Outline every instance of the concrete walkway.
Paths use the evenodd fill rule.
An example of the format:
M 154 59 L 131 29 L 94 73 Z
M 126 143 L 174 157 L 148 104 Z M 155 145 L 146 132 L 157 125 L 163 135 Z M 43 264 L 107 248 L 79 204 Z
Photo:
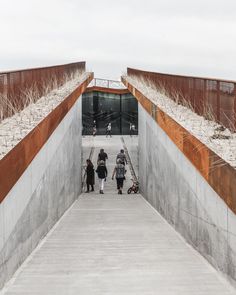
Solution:
M 216 295 L 235 294 L 231 287 L 200 255 L 183 241 L 179 236 L 163 219 L 140 195 L 117 195 L 115 185 L 109 178 L 105 188 L 105 195 L 100 195 L 96 193 L 82 194 L 43 242 L 18 272 L 5 290 L 3 294 L 58 294 L 70 295 L 95 294 L 109 295 L 118 294 L 133 294 L 137 295 L 154 294 L 168 295 L 199 294 Z M 112 139 L 99 138 L 86 140 L 84 154 L 86 159 L 89 152 L 88 148 L 91 144 L 95 145 L 94 159 L 96 159 L 98 151 L 102 145 L 108 150 L 109 156 L 108 166 L 110 174 L 114 166 L 115 155 L 121 146 L 121 140 L 117 137 Z M 129 175 L 127 175 L 126 190 L 129 185 Z

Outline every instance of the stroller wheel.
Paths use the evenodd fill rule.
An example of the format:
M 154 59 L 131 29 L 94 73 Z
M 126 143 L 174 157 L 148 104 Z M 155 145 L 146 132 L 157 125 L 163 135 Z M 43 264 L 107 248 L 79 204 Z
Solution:
M 134 193 L 138 193 L 139 192 L 139 188 L 137 186 L 134 190 Z
M 131 194 L 132 190 L 132 188 L 129 188 L 127 191 L 128 194 Z

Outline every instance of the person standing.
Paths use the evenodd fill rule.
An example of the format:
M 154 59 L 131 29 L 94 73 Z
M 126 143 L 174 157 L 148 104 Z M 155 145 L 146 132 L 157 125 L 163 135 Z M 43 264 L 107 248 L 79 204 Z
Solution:
M 87 165 L 86 170 L 86 179 L 87 189 L 86 193 L 89 193 L 90 185 L 91 187 L 91 191 L 94 191 L 94 167 L 90 159 L 87 159 L 86 161 Z
M 115 175 L 116 177 L 116 178 L 118 194 L 122 194 L 123 184 L 125 177 L 126 169 L 125 171 L 125 166 L 122 164 L 121 159 L 118 159 L 112 175 L 112 179 L 113 181 Z
M 116 161 L 119 159 L 121 160 L 121 164 L 125 165 L 126 163 L 127 165 L 127 161 L 126 156 L 123 149 L 122 150 L 121 148 L 120 153 L 117 154 Z
M 102 159 L 100 162 L 99 160 L 98 166 L 96 171 L 99 179 L 100 187 L 100 194 L 104 194 L 104 182 L 106 181 L 107 173 L 107 169 L 105 165 L 105 163 Z
M 108 157 L 107 153 L 104 152 L 104 149 L 100 149 L 100 154 L 99 152 L 97 162 L 98 164 L 101 160 L 105 162 L 106 164 L 106 160 L 108 159 Z
M 109 134 L 110 136 L 111 137 L 112 137 L 111 132 L 112 130 L 111 123 L 109 123 L 106 130 L 106 138 Z

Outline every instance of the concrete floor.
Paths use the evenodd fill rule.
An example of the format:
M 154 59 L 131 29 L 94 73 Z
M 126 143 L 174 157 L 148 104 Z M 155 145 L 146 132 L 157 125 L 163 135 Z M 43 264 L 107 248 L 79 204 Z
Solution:
M 63 294 L 67 295 L 96 294 L 133 294 L 137 295 L 152 294 L 172 295 L 183 294 L 199 294 L 215 295 L 236 294 L 230 286 L 198 253 L 185 243 L 182 239 L 148 203 L 139 195 L 117 195 L 115 187 L 115 182 L 111 180 L 111 172 L 114 166 L 115 156 L 121 146 L 121 142 L 119 136 L 108 139 L 101 137 L 89 138 L 84 141 L 84 158 L 88 156 L 90 144 L 94 144 L 95 148 L 94 157 L 94 163 L 97 156 L 98 151 L 102 146 L 107 150 L 109 158 L 108 167 L 110 175 L 106 184 L 104 196 L 97 194 L 98 186 L 95 193 L 82 194 L 74 204 L 31 256 L 24 264 L 1 294 Z M 128 173 L 125 188 L 129 187 L 130 182 Z

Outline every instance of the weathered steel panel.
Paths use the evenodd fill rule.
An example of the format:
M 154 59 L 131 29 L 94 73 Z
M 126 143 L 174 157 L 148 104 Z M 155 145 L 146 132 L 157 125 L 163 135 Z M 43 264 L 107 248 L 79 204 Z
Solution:
M 189 103 L 196 113 L 203 116 L 207 119 L 212 119 L 233 131 L 236 129 L 236 116 L 235 112 L 236 108 L 236 96 L 235 91 L 236 85 L 236 81 L 230 81 L 206 78 L 183 76 L 149 72 L 128 68 L 127 71 L 128 75 L 141 78 L 153 83 L 156 88 L 164 87 L 169 96 L 174 100 L 175 100 L 177 93 L 180 97 L 181 104 Z
M 29 69 L 13 71 L 0 73 L 0 96 L 2 95 L 6 96 L 10 104 L 11 104 L 18 109 L 22 109 L 25 105 L 24 97 L 27 90 L 34 88 L 34 90 L 38 92 L 39 96 L 44 95 L 44 86 L 49 83 L 53 79 L 57 79 L 58 84 L 62 84 L 65 74 L 70 74 L 78 70 L 85 71 L 85 62 L 79 62 L 75 63 L 50 67 Z M 1 118 L 5 118 L 14 114 L 8 112 L 8 108 L 4 108 Z

